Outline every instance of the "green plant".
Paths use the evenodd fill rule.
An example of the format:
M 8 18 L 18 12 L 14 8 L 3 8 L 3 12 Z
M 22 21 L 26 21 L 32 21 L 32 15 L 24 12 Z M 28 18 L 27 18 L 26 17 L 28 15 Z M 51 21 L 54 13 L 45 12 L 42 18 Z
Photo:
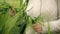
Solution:
M 17 10 L 16 11 L 14 10 L 14 12 L 12 14 L 11 11 L 13 11 L 13 7 L 9 3 L 6 4 L 6 2 L 2 2 L 0 4 L 2 4 L 0 5 L 0 17 L 1 19 L 0 19 L 0 23 L 1 25 L 0 25 L 0 34 L 20 34 L 21 31 L 20 29 L 21 29 L 21 27 L 23 27 L 23 26 L 18 26 L 18 25 L 21 25 L 23 22 L 22 21 L 25 20 L 23 18 L 25 18 L 23 17 L 23 11 L 25 11 L 26 7 L 25 5 L 26 5 L 26 2 L 24 4 L 21 4 L 21 5 L 24 5 L 22 7 L 20 6 L 20 7 L 18 11 Z M 13 15 L 14 12 L 16 12 L 14 16 L 10 16 Z M 21 1 L 21 0 L 20 0 Z M 15 8 L 14 8 L 15 9 Z M 9 9 L 9 10 L 8 10 Z M 9 12 L 10 12 L 10 13 Z M 11 14 L 10 13 L 11 13 Z
M 33 23 L 35 23 L 44 22 L 42 17 L 40 15 L 35 19 L 33 20 L 30 16 L 29 17 L 25 11 L 27 7 L 28 3 L 29 0 L 25 0 L 25 3 L 24 0 L 18 0 L 20 1 L 19 4 L 19 8 L 14 7 L 9 3 L 5 2 L 7 1 L 1 2 L 0 3 L 0 34 L 35 34 L 35 32 L 32 28 Z M 14 4 L 14 3 L 13 2 L 13 4 Z

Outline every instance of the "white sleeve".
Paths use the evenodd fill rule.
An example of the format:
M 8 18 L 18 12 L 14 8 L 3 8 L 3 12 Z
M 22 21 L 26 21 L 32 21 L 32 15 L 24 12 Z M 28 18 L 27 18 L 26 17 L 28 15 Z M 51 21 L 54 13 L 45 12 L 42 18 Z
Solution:
M 50 31 L 59 31 L 60 29 L 60 19 L 58 20 L 49 22 L 50 26 Z M 44 26 L 42 27 L 43 31 L 41 32 L 45 33 L 48 32 L 48 23 L 44 23 Z

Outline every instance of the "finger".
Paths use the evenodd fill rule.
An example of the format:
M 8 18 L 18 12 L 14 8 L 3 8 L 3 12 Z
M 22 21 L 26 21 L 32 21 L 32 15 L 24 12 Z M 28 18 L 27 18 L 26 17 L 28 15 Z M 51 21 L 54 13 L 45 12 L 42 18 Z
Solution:
M 36 30 L 38 31 L 42 31 L 42 28 L 38 29 Z
M 41 33 L 42 31 L 42 29 L 38 29 L 37 31 L 36 29 L 36 32 Z
M 43 27 L 39 25 L 38 25 L 33 26 L 34 29 L 39 29 Z
M 42 25 L 38 23 L 36 24 L 31 25 L 34 27 Z
M 41 33 L 43 31 L 40 29 L 34 31 L 37 31 L 35 32 Z
M 42 31 L 42 28 L 38 27 L 40 28 L 34 27 L 32 28 L 36 31 Z
M 34 24 L 32 26 L 34 27 L 38 24 Z
M 35 26 L 37 27 L 33 27 L 33 29 L 38 31 L 42 31 L 42 27 L 40 26 Z
M 40 26 L 35 26 L 32 28 L 36 29 L 40 28 Z
M 42 26 L 41 25 L 37 25 L 36 28 L 42 28 Z

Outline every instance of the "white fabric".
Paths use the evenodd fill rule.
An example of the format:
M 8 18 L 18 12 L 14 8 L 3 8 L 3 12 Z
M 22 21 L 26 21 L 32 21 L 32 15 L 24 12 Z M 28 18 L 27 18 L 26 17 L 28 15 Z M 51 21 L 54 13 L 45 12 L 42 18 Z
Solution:
M 50 21 L 50 20 L 54 20 L 57 19 L 57 4 L 55 0 L 30 0 L 26 12 L 27 11 L 27 14 L 33 18 L 39 16 L 40 13 L 43 17 L 45 21 L 49 20 Z M 41 2 L 42 1 L 42 2 Z M 30 10 L 29 9 L 30 9 Z M 29 10 L 29 11 L 28 11 Z
M 60 16 L 60 10 L 57 9 L 57 6 L 58 6 L 59 9 L 60 9 L 60 7 L 59 7 L 60 6 L 60 3 L 59 3 L 60 1 L 58 1 L 58 5 L 57 5 L 57 0 L 29 0 L 29 3 L 26 11 L 27 11 L 27 14 L 33 18 L 39 16 L 41 14 L 42 17 L 44 18 L 44 20 L 46 23 L 44 23 L 44 26 L 42 27 L 43 28 L 43 33 L 48 31 L 48 24 L 47 21 L 49 21 L 50 24 L 50 29 L 51 31 L 57 31 L 60 30 L 60 27 L 59 26 L 60 26 L 60 20 L 56 20 L 58 17 L 57 17 L 57 12 L 59 11 L 59 16 Z M 59 6 L 58 5 L 59 5 Z M 30 9 L 30 10 L 29 9 Z M 29 11 L 28 10 L 29 10 Z
M 53 21 L 48 22 L 48 23 L 47 22 L 43 24 L 45 25 L 41 28 L 43 28 L 43 32 L 41 33 L 47 33 L 48 31 L 48 24 L 49 22 L 50 26 L 50 31 L 52 32 L 56 32 L 60 31 L 60 18 L 59 20 Z

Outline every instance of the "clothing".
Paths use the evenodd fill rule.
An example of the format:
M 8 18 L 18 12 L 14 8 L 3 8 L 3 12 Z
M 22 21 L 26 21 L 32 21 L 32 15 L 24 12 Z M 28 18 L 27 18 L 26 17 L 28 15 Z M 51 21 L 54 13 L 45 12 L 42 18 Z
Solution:
M 44 19 L 44 23 L 45 22 L 43 27 L 42 25 L 43 31 L 42 32 L 44 33 L 48 31 L 48 21 L 50 25 L 50 31 L 56 31 L 56 32 L 60 30 L 60 26 L 59 28 L 60 24 L 60 19 L 56 19 L 59 18 L 60 14 L 60 0 L 58 0 L 58 3 L 57 0 L 29 0 L 28 6 L 26 12 L 27 10 L 27 14 L 32 18 L 33 18 L 33 19 L 41 14 L 41 15 Z

